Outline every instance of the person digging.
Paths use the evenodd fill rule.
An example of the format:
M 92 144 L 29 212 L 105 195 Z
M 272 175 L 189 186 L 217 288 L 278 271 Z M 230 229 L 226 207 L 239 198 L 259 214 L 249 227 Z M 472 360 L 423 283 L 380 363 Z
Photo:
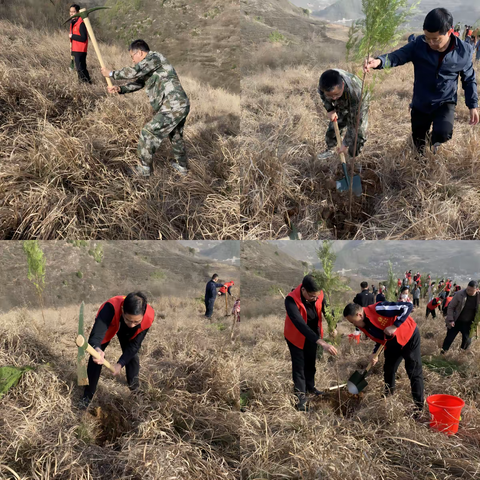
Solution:
M 395 390 L 395 376 L 402 359 L 405 359 L 405 369 L 410 380 L 412 395 L 415 405 L 415 409 L 417 414 L 423 410 L 424 400 L 424 385 L 420 345 L 420 333 L 416 323 L 410 315 L 413 308 L 412 302 L 380 302 L 364 308 L 352 302 L 345 307 L 343 314 L 348 321 L 363 332 L 377 344 L 374 349 L 369 359 L 374 366 L 377 362 L 376 353 L 381 344 L 385 345 L 384 356 L 385 354 L 384 371 L 385 395 L 393 394 Z
M 428 319 L 428 317 L 431 313 L 432 318 L 435 319 L 436 317 L 436 310 L 437 308 L 441 309 L 442 300 L 440 296 L 432 298 L 426 305 L 426 310 L 425 319 Z
M 466 289 L 456 292 L 452 299 L 449 303 L 447 308 L 446 325 L 448 330 L 442 346 L 441 354 L 449 350 L 458 333 L 462 334 L 461 350 L 467 350 L 471 343 L 470 331 L 480 304 L 480 294 L 477 282 L 472 280 L 468 284 Z
M 98 360 L 90 356 L 87 371 L 89 383 L 85 388 L 80 404 L 80 408 L 85 409 L 89 406 L 96 390 L 105 356 L 105 351 L 113 337 L 117 336 L 121 346 L 122 354 L 114 367 L 114 376 L 118 376 L 125 366 L 128 387 L 133 393 L 139 389 L 139 375 L 140 365 L 138 352 L 146 335 L 154 320 L 155 313 L 152 307 L 148 305 L 146 296 L 141 292 L 134 292 L 124 296 L 116 296 L 109 299 L 99 308 L 88 342 L 102 356 Z
M 414 68 L 414 87 L 411 108 L 411 123 L 413 143 L 420 154 L 424 154 L 428 135 L 433 124 L 431 139 L 432 150 L 435 155 L 440 146 L 450 140 L 453 134 L 455 111 L 457 99 L 458 80 L 460 76 L 465 94 L 465 101 L 470 113 L 469 125 L 477 125 L 479 121 L 477 84 L 472 60 L 473 52 L 472 46 L 453 35 L 453 18 L 449 11 L 443 8 L 436 8 L 428 13 L 423 24 L 424 35 L 418 36 L 416 40 L 391 53 L 374 58 L 370 57 L 365 61 L 364 72 L 368 73 L 372 69 L 383 69 L 387 64 L 391 67 L 397 67 L 412 61 Z
M 142 165 L 136 166 L 134 173 L 147 177 L 151 175 L 153 168 L 153 157 L 164 139 L 169 138 L 171 143 L 174 160 L 171 165 L 180 174 L 185 175 L 188 170 L 188 163 L 185 144 L 183 136 L 184 127 L 190 108 L 189 100 L 173 67 L 162 54 L 151 50 L 144 40 L 139 39 L 131 43 L 129 51 L 134 67 L 125 67 L 120 70 L 101 69 L 102 75 L 117 80 L 131 80 L 127 85 L 107 87 L 110 94 L 125 94 L 134 92 L 146 87 L 146 91 L 154 113 L 153 119 L 145 125 L 141 131 L 137 149 L 137 153 Z
M 206 285 L 205 296 L 205 306 L 206 308 L 205 317 L 209 319 L 213 316 L 214 305 L 217 295 L 217 289 L 225 286 L 221 283 L 217 283 L 218 279 L 219 278 L 217 274 L 214 274 Z
M 73 58 L 79 81 L 85 83 L 92 84 L 87 68 L 86 61 L 88 46 L 88 40 L 87 29 L 83 20 L 81 17 L 76 17 L 71 19 L 69 37 L 71 45 L 71 55 Z M 71 17 L 79 13 L 81 7 L 77 4 L 72 4 L 69 9 L 69 13 Z
M 339 154 L 348 152 L 351 157 L 354 153 L 355 135 L 358 107 L 361 98 L 362 84 L 361 80 L 355 75 L 340 69 L 331 69 L 322 73 L 319 82 L 318 92 L 325 108 L 330 122 L 326 132 L 325 139 L 327 150 L 316 157 L 321 160 L 331 158 L 335 153 Z M 356 156 L 360 154 L 367 139 L 368 119 L 368 112 L 370 100 L 370 94 L 366 93 L 361 107 Z M 337 142 L 334 124 L 336 120 L 342 136 L 346 128 L 346 133 L 341 147 L 337 149 Z
M 323 340 L 322 316 L 325 312 L 325 303 L 323 291 L 319 287 L 313 276 L 308 275 L 303 278 L 302 283 L 289 293 L 285 299 L 286 316 L 284 327 L 284 335 L 290 352 L 292 364 L 292 374 L 294 386 L 294 392 L 298 400 L 296 407 L 299 411 L 307 411 L 307 399 L 306 394 L 321 395 L 315 387 L 315 366 L 317 345 L 321 346 L 323 350 L 332 355 L 337 355 L 337 349 Z

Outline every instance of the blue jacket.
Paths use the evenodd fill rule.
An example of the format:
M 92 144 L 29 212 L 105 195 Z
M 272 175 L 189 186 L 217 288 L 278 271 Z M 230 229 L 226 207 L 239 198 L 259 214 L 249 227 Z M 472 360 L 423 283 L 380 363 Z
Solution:
M 466 104 L 469 109 L 478 108 L 477 84 L 472 60 L 473 54 L 473 47 L 454 36 L 455 47 L 451 52 L 447 53 L 439 69 L 438 66 L 440 52 L 433 51 L 424 40 L 425 35 L 417 36 L 415 41 L 409 43 L 395 51 L 378 57 L 382 63 L 377 69 L 384 68 L 387 56 L 391 67 L 396 67 L 412 61 L 414 68 L 414 88 L 412 106 L 422 112 L 430 113 L 445 103 L 457 103 L 458 76 L 460 75 L 465 93 Z
M 216 283 L 212 280 L 211 280 L 206 284 L 205 299 L 206 303 L 209 299 L 216 298 L 217 294 L 217 293 L 216 289 L 222 287 L 223 285 L 224 284 Z

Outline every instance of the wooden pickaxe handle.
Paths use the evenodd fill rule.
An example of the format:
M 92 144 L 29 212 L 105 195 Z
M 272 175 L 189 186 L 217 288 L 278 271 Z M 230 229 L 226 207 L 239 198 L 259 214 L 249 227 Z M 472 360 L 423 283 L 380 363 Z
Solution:
M 380 348 L 378 349 L 375 357 L 374 358 L 374 359 L 378 359 L 379 356 L 383 350 L 385 346 L 384 344 L 381 344 Z M 372 367 L 373 365 L 373 359 L 368 365 L 365 371 L 366 374 Z
M 337 141 L 337 147 L 339 147 L 339 149 L 342 145 L 342 138 L 341 138 L 337 120 L 335 120 L 334 122 L 333 120 L 334 128 L 335 132 Z M 345 156 L 344 153 L 341 153 L 340 156 L 341 162 L 345 164 L 346 162 Z
M 100 64 L 102 68 L 106 68 L 95 36 L 92 28 L 91 23 L 88 17 L 85 17 L 83 20 L 87 29 L 90 38 L 97 56 Z M 113 83 L 109 77 L 104 77 L 109 87 L 113 87 Z M 81 9 L 80 12 L 87 10 L 85 9 Z
M 87 343 L 87 345 L 85 349 L 90 355 L 97 359 L 101 359 L 100 353 L 96 351 L 92 346 Z M 76 341 L 77 346 L 83 348 L 86 342 L 85 338 L 81 335 L 78 335 Z M 111 370 L 114 374 L 115 370 L 111 364 L 105 359 L 103 359 L 103 365 L 104 365 L 110 370 Z

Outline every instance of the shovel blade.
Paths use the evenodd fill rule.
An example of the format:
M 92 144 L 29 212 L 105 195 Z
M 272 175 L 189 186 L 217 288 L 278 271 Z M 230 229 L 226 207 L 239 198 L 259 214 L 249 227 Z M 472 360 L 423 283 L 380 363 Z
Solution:
M 352 189 L 355 196 L 361 196 L 362 194 L 362 188 L 360 176 L 356 175 L 353 178 L 353 184 Z M 339 192 L 342 192 L 349 191 L 349 184 L 346 178 L 342 178 L 341 180 L 337 181 L 336 182 L 336 187 Z
M 357 394 L 361 392 L 368 384 L 365 378 L 367 374 L 366 372 L 361 372 L 357 370 L 351 376 L 348 381 L 347 386 L 349 393 L 353 394 Z

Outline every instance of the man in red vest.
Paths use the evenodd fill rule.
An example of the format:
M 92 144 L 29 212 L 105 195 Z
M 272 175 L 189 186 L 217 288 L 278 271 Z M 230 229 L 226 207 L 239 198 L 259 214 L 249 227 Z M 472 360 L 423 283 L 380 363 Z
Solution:
M 426 317 L 424 318 L 428 319 L 429 314 L 432 314 L 432 318 L 436 318 L 436 310 L 437 308 L 441 308 L 442 298 L 440 297 L 435 297 L 427 304 L 426 309 Z
M 100 375 L 106 348 L 114 337 L 118 337 L 122 350 L 122 355 L 114 366 L 116 376 L 120 373 L 121 369 L 125 367 L 128 386 L 132 392 L 139 388 L 139 372 L 140 366 L 138 352 L 147 333 L 154 320 L 154 310 L 147 302 L 146 296 L 141 292 L 134 292 L 125 296 L 115 296 L 106 301 L 99 309 L 88 341 L 91 346 L 101 354 L 101 360 L 90 357 L 87 370 L 89 383 L 85 388 L 81 404 L 81 408 L 87 408 L 95 393 Z
M 385 345 L 384 381 L 386 395 L 394 393 L 395 387 L 395 376 L 402 358 L 405 360 L 405 369 L 410 380 L 413 399 L 419 411 L 423 410 L 424 398 L 424 385 L 420 346 L 420 333 L 414 320 L 409 316 L 414 306 L 408 302 L 380 302 L 367 307 L 362 307 L 353 303 L 346 305 L 343 314 L 348 321 L 361 330 L 377 344 L 369 360 L 376 364 L 375 354 L 381 344 Z
M 312 275 L 306 275 L 299 286 L 289 293 L 285 300 L 286 316 L 284 328 L 284 335 L 290 351 L 292 363 L 292 373 L 294 385 L 294 391 L 298 399 L 297 410 L 302 411 L 307 411 L 306 398 L 306 392 L 319 396 L 320 392 L 315 387 L 315 366 L 317 345 L 321 346 L 327 353 L 334 355 L 338 354 L 336 348 L 323 340 L 322 314 L 325 310 L 324 295 Z
M 226 295 L 228 292 L 228 295 L 232 296 L 231 291 L 231 289 L 234 285 L 234 281 L 232 281 L 225 283 L 220 289 L 218 294 L 219 296 Z
M 71 44 L 71 53 L 74 58 L 76 70 L 77 70 L 78 78 L 81 82 L 92 83 L 87 69 L 86 62 L 88 43 L 88 39 L 87 30 L 82 18 L 76 17 L 71 20 L 70 27 L 70 32 L 69 36 Z M 71 5 L 69 11 L 71 17 L 80 11 L 80 6 L 76 4 Z

